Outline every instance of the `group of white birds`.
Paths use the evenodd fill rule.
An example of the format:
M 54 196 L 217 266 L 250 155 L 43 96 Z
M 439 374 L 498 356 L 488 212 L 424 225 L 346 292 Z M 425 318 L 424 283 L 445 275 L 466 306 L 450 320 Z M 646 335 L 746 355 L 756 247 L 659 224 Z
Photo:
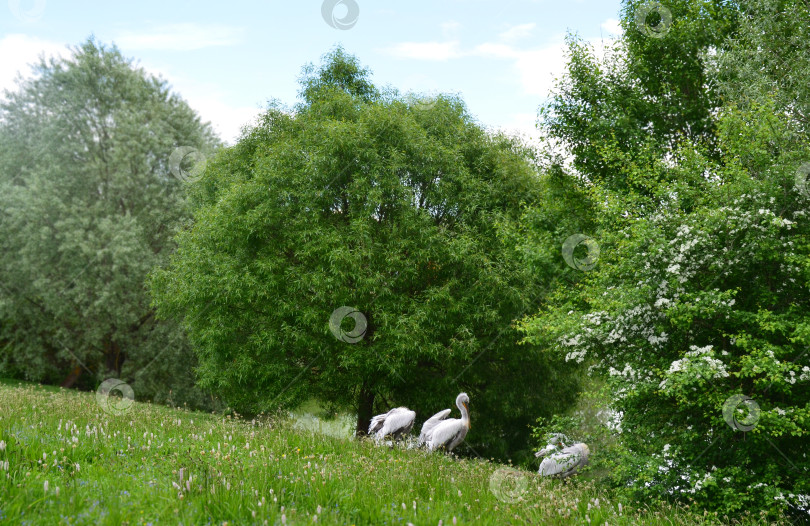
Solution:
M 435 414 L 424 423 L 416 447 L 426 447 L 429 451 L 440 450 L 450 452 L 464 440 L 470 428 L 469 397 L 466 393 L 460 393 L 456 399 L 456 405 L 461 413 L 461 419 L 447 419 L 452 409 L 446 409 Z M 535 454 L 536 457 L 547 457 L 540 463 L 539 474 L 545 476 L 556 476 L 564 478 L 573 475 L 579 468 L 587 463 L 590 451 L 586 444 L 579 442 L 568 446 L 566 437 L 561 434 L 552 434 L 549 439 L 547 446 Z M 404 407 L 397 407 L 384 414 L 373 416 L 368 432 L 379 443 L 386 437 L 391 436 L 395 441 L 408 435 L 412 429 L 416 418 L 416 412 Z

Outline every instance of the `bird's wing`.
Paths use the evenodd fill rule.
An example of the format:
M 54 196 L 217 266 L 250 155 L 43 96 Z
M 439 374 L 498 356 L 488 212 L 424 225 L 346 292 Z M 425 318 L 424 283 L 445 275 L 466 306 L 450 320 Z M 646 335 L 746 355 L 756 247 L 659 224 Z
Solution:
M 437 413 L 431 417 L 423 424 L 419 439 L 419 444 L 427 442 L 433 429 L 451 413 L 451 409 L 446 409 Z
M 429 449 L 433 450 L 442 447 L 447 447 L 461 431 L 461 430 L 466 428 L 460 419 L 450 419 L 439 422 L 433 429 L 428 441 Z
M 535 453 L 536 458 L 537 457 L 541 457 L 552 453 L 557 451 L 558 447 L 554 444 L 548 444 L 546 447 Z
M 381 430 L 384 424 L 387 417 L 393 413 L 397 409 L 393 409 L 388 412 L 384 414 L 377 415 L 372 418 L 369 428 L 368 434 L 371 435 Z
M 543 460 L 540 465 L 539 474 L 545 476 L 558 475 L 570 470 L 577 462 L 573 455 L 568 455 L 560 453 L 556 453 Z
M 583 465 L 587 462 L 589 454 L 589 449 L 587 445 L 583 443 L 577 443 L 563 449 L 562 449 L 561 453 L 571 455 L 576 459 L 578 465 Z
M 539 473 L 546 476 L 557 475 L 567 476 L 573 473 L 579 466 L 584 465 L 587 461 L 588 448 L 582 443 L 567 447 L 543 460 L 540 465 Z
M 397 410 L 392 410 L 386 418 L 381 430 L 380 433 L 384 436 L 398 432 L 405 432 L 409 431 L 415 421 L 416 413 L 405 408 L 397 408 Z

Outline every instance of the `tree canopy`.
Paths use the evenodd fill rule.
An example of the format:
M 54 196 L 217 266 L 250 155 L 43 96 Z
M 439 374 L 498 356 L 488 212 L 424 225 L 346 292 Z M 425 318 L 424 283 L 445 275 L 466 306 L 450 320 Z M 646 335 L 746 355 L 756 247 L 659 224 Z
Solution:
M 170 174 L 168 163 L 173 150 L 182 145 L 209 151 L 218 144 L 210 128 L 163 81 L 145 73 L 113 47 L 107 48 L 91 39 L 74 49 L 69 57 L 39 61 L 32 78 L 26 79 L 0 103 L 0 269 L 0 316 L 4 345 L 0 359 L 0 371 L 33 380 L 92 388 L 109 375 L 131 381 L 138 398 L 200 402 L 203 394 L 193 388 L 193 358 L 181 330 L 176 324 L 156 321 L 144 281 L 151 268 L 165 259 L 172 248 L 172 236 L 188 215 L 182 183 Z
M 520 322 L 526 340 L 608 379 L 613 399 L 609 402 L 619 417 L 618 442 L 594 457 L 615 485 L 639 499 L 677 499 L 732 515 L 762 509 L 777 517 L 780 510 L 808 510 L 808 461 L 804 452 L 810 432 L 810 362 L 807 322 L 810 306 L 806 168 L 810 155 L 806 140 L 806 83 L 797 82 L 806 59 L 777 60 L 790 41 L 805 47 L 807 2 L 753 0 L 737 3 L 672 3 L 673 26 L 664 38 L 651 38 L 632 26 L 637 2 L 625 2 L 625 35 L 617 45 L 629 59 L 618 61 L 611 55 L 602 63 L 573 39 L 569 70 L 553 99 L 554 119 L 546 121 L 552 136 L 570 145 L 581 193 L 596 207 L 594 235 L 601 249 L 600 263 L 577 284 L 551 297 L 546 307 Z M 657 108 L 641 108 L 642 119 L 663 118 L 663 123 L 646 129 L 631 107 L 662 88 L 671 89 L 671 97 L 653 97 Z M 628 94 L 629 118 L 623 119 L 616 93 Z M 656 129 L 676 132 L 676 142 L 658 134 Z M 577 111 L 583 108 L 601 115 L 592 120 Z M 604 126 L 604 139 L 598 140 L 594 126 Z M 747 21 L 742 27 L 729 27 L 728 20 Z M 683 59 L 696 67 L 683 69 Z
M 178 236 L 179 248 L 168 268 L 156 272 L 152 284 L 160 313 L 182 317 L 198 355 L 201 384 L 220 393 L 237 411 L 250 414 L 293 405 L 312 395 L 358 412 L 358 431 L 366 430 L 371 415 L 401 404 L 416 410 L 421 420 L 452 404 L 458 391 L 467 391 L 472 399 L 473 431 L 466 440 L 478 453 L 502 456 L 528 451 L 528 426 L 538 415 L 560 410 L 574 399 L 576 382 L 571 367 L 541 356 L 533 346 L 518 346 L 513 320 L 538 305 L 550 281 L 523 264 L 507 234 L 520 220 L 522 205 L 541 199 L 541 183 L 529 151 L 513 139 L 484 132 L 457 98 L 443 97 L 429 105 L 410 104 L 394 90 L 381 91 L 371 85 L 367 71 L 339 49 L 325 57 L 322 67 L 305 69 L 302 101 L 291 113 L 272 107 L 239 143 L 211 160 L 192 192 L 196 204 L 193 227 Z M 361 312 L 368 326 L 360 341 L 342 341 L 330 332 L 330 316 L 342 306 Z M 342 330 L 352 333 L 352 322 L 347 318 Z

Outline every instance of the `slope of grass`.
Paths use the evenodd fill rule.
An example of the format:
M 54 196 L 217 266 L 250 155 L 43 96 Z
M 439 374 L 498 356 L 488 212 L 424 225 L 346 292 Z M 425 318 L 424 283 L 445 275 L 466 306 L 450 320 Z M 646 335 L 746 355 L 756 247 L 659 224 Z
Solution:
M 301 430 L 282 420 L 247 421 L 136 402 L 120 414 L 114 414 L 117 407 L 110 398 L 107 412 L 94 394 L 0 383 L 0 524 L 155 524 L 370 524 L 377 525 L 496 524 L 716 524 L 718 519 L 675 506 L 640 509 L 620 508 L 607 494 L 584 481 L 553 481 L 481 459 L 470 460 L 400 448 L 377 447 L 369 441 L 348 440 Z M 754 517 L 740 524 L 762 524 Z

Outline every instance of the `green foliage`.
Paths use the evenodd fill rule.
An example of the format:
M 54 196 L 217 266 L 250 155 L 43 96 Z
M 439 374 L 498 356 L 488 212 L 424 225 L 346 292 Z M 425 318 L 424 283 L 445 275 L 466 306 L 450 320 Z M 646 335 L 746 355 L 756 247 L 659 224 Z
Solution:
M 89 39 L 66 58 L 39 62 L 33 78 L 24 80 L 0 105 L 0 300 L 0 371 L 42 381 L 92 388 L 103 378 L 117 375 L 132 383 L 138 397 L 178 403 L 206 403 L 203 393 L 193 387 L 192 368 L 195 360 L 177 323 L 156 322 L 144 281 L 151 268 L 165 260 L 172 247 L 172 236 L 188 215 L 181 183 L 169 174 L 168 159 L 175 148 L 184 144 L 206 151 L 218 144 L 208 125 L 204 125 L 184 101 L 169 91 L 165 83 L 134 67 L 117 49 L 104 47 Z
M 636 27 L 636 11 L 648 2 L 637 0 L 625 0 L 622 21 L 624 38 L 605 48 L 605 57 L 597 57 L 592 48 L 576 36 L 568 36 L 568 61 L 566 73 L 559 81 L 549 103 L 540 109 L 540 126 L 551 137 L 561 142 L 573 156 L 573 166 L 591 181 L 621 193 L 633 192 L 649 197 L 663 183 L 674 180 L 673 174 L 661 169 L 661 161 L 676 151 L 676 146 L 685 140 L 705 144 L 714 155 L 714 125 L 712 114 L 721 103 L 715 86 L 707 80 L 704 52 L 725 46 L 725 38 L 736 31 L 737 9 L 735 3 L 727 0 L 674 0 L 665 4 L 672 14 L 673 23 L 663 38 L 650 38 Z M 644 171 L 645 178 L 636 177 L 638 168 Z M 648 25 L 658 22 L 650 19 Z
M 701 505 L 732 514 L 754 509 L 780 510 L 787 502 L 798 507 L 809 490 L 806 473 L 810 466 L 803 452 L 810 429 L 810 357 L 806 328 L 808 293 L 807 197 L 795 189 L 796 158 L 809 155 L 807 150 L 779 158 L 751 157 L 749 153 L 791 144 L 791 135 L 780 136 L 771 104 L 759 106 L 753 115 L 730 108 L 720 121 L 720 143 L 727 155 L 719 166 L 705 156 L 699 171 L 712 173 L 723 184 L 711 185 L 689 212 L 678 207 L 676 201 L 651 216 L 603 224 L 598 235 L 603 258 L 582 286 L 543 315 L 527 319 L 522 326 L 530 343 L 549 346 L 573 361 L 588 360 L 611 381 L 616 398 L 612 407 L 622 413 L 622 442 L 637 455 L 617 473 L 617 483 L 631 485 L 639 498 L 693 498 Z M 746 434 L 729 423 L 731 417 L 722 411 L 727 400 L 738 394 L 752 397 L 762 410 L 751 416 L 756 425 Z M 740 120 L 749 123 L 745 140 L 737 140 Z
M 345 86 L 371 86 L 363 69 L 339 50 L 329 56 L 318 78 L 307 77 L 304 101 L 292 115 L 272 107 L 239 144 L 215 157 L 192 192 L 196 203 L 194 227 L 178 235 L 179 248 L 169 268 L 156 272 L 151 286 L 162 315 L 182 317 L 197 352 L 202 385 L 215 390 L 242 414 L 253 414 L 295 404 L 312 395 L 358 413 L 358 430 L 366 429 L 372 412 L 383 412 L 398 404 L 413 408 L 422 420 L 451 404 L 460 390 L 470 393 L 473 426 L 466 443 L 481 454 L 499 456 L 527 454 L 527 427 L 539 414 L 549 415 L 573 402 L 577 384 L 572 368 L 541 354 L 535 346 L 518 346 L 513 320 L 535 306 L 551 284 L 522 263 L 507 233 L 515 230 L 525 203 L 538 203 L 542 190 L 528 151 L 508 137 L 487 135 L 472 119 L 459 99 L 443 97 L 430 106 L 410 105 L 395 93 L 377 96 L 371 87 L 358 91 Z M 341 306 L 353 306 L 365 315 L 369 326 L 362 340 L 353 344 L 338 340 L 329 330 L 330 314 Z M 332 74 L 349 69 L 351 76 Z
M 715 56 L 711 63 L 713 71 L 720 79 L 719 86 L 727 101 L 743 106 L 767 99 L 773 99 L 780 114 L 784 115 L 801 134 L 806 143 L 810 135 L 810 92 L 805 73 L 810 70 L 810 27 L 807 22 L 810 18 L 810 5 L 804 0 L 744 0 L 739 3 L 745 15 L 740 19 L 736 44 L 727 52 Z
M 806 518 L 810 504 L 806 447 L 810 425 L 810 357 L 807 327 L 810 267 L 807 218 L 808 194 L 798 171 L 808 160 L 805 69 L 807 3 L 779 0 L 751 0 L 738 3 L 670 2 L 674 23 L 664 38 L 648 38 L 634 27 L 633 13 L 640 2 L 626 2 L 623 21 L 625 36 L 601 63 L 578 41 L 572 38 L 569 71 L 541 122 L 571 149 L 574 167 L 583 174 L 580 193 L 596 206 L 595 214 L 584 214 L 601 249 L 599 265 L 550 297 L 547 307 L 519 323 L 527 342 L 587 366 L 590 372 L 608 380 L 614 398 L 604 406 L 621 414 L 619 440 L 605 449 L 617 461 L 605 471 L 616 486 L 636 499 L 676 499 L 737 516 L 751 510 L 763 510 L 775 518 L 786 510 Z M 587 420 L 570 413 L 557 421 L 541 420 L 534 435 L 554 430 L 580 435 Z

